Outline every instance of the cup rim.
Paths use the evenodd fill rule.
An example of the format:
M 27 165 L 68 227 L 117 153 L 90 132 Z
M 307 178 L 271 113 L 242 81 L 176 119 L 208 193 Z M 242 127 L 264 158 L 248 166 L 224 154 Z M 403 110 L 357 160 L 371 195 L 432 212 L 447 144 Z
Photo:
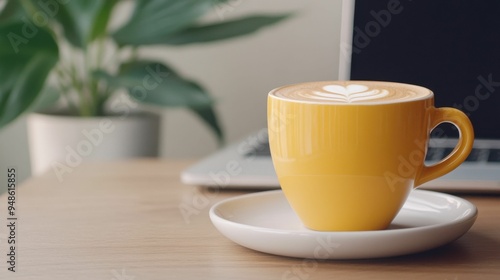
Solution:
M 434 94 L 432 90 L 422 86 L 406 83 L 395 82 L 385 81 L 363 80 L 325 80 L 323 81 L 302 82 L 300 83 L 290 84 L 278 87 L 272 90 L 268 93 L 268 97 L 283 101 L 304 104 L 318 105 L 337 106 L 365 106 L 388 105 L 398 105 L 396 104 L 415 102 L 434 98 Z M 375 101 L 367 102 L 357 102 L 353 103 L 345 102 L 321 102 L 306 100 L 298 100 L 279 96 L 275 95 L 276 92 L 288 87 L 292 87 L 300 85 L 314 84 L 321 83 L 345 83 L 347 84 L 351 82 L 356 83 L 363 85 L 363 83 L 378 84 L 386 84 L 402 86 L 409 88 L 413 88 L 417 91 L 426 92 L 426 94 L 417 98 L 402 100 Z

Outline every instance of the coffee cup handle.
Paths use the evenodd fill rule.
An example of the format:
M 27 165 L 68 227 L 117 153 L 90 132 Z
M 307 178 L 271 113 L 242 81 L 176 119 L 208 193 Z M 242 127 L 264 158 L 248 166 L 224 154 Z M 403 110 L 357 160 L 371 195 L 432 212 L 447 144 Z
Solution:
M 424 165 L 421 171 L 417 176 L 414 186 L 417 187 L 429 181 L 444 175 L 450 172 L 459 166 L 467 157 L 471 152 L 474 140 L 474 131 L 468 116 L 459 110 L 452 108 L 442 107 L 444 108 L 432 108 L 430 120 L 433 128 L 444 122 L 450 123 L 456 126 L 459 131 L 459 139 L 457 144 L 453 151 L 443 160 L 436 164 L 429 166 Z

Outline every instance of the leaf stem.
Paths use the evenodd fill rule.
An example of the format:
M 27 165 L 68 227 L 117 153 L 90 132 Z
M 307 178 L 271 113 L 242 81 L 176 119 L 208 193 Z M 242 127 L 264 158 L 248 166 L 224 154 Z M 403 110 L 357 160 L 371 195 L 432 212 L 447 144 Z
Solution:
M 78 112 L 78 108 L 77 106 L 71 98 L 71 87 L 72 89 L 71 81 L 71 77 L 69 77 L 67 73 L 63 68 L 64 67 L 61 63 L 55 70 L 58 77 L 58 81 L 57 86 L 60 90 L 61 96 L 64 96 L 65 100 L 70 111 L 73 111 Z

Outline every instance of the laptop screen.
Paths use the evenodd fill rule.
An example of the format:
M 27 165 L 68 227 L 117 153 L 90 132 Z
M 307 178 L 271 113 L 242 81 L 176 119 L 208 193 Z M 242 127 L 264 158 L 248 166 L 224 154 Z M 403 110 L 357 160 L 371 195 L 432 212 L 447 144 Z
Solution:
M 500 139 L 500 1 L 494 0 L 421 0 L 417 1 L 407 0 L 386 0 L 382 1 L 364 0 L 356 0 L 354 7 L 354 20 L 351 27 L 352 34 L 350 80 L 382 80 L 417 84 L 431 89 L 435 95 L 435 103 L 437 107 L 454 107 L 460 109 L 469 116 L 474 126 L 476 138 Z M 445 128 L 447 136 L 459 133 L 450 127 Z

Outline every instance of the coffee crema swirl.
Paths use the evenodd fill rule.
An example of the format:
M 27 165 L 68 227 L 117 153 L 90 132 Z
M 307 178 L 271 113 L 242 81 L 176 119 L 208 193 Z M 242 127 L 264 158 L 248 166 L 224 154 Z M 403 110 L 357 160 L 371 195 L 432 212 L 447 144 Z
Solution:
M 357 104 L 369 104 L 388 103 L 412 101 L 426 98 L 432 95 L 431 91 L 422 87 L 413 85 L 387 82 L 363 81 L 332 81 L 328 82 L 314 82 L 285 86 L 271 91 L 270 95 L 283 99 L 307 103 L 348 104 L 352 103 Z

